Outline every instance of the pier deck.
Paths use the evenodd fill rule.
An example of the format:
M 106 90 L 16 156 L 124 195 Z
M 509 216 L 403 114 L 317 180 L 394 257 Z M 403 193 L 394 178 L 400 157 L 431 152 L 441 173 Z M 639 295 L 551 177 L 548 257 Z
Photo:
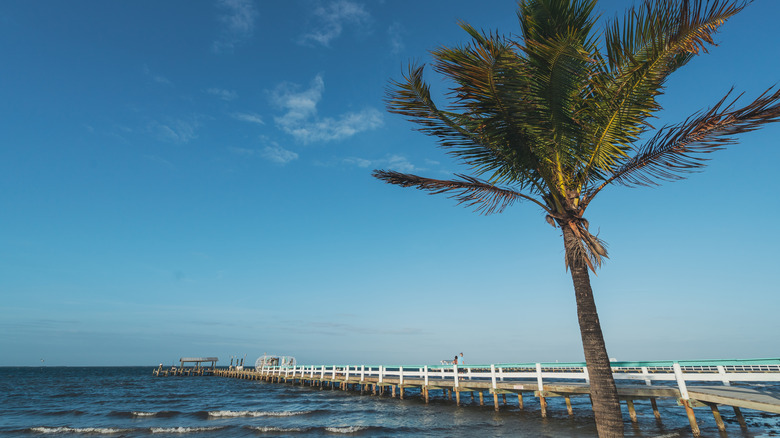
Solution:
M 561 397 L 565 398 L 568 414 L 572 415 L 571 397 L 590 396 L 587 368 L 582 364 L 527 364 L 415 366 L 315 365 L 271 367 L 251 370 L 217 369 L 213 373 L 218 376 L 283 383 L 356 390 L 381 395 L 389 392 L 391 396 L 403 399 L 408 389 L 415 388 L 427 404 L 432 391 L 441 391 L 442 396 L 460 405 L 462 395 L 469 395 L 474 402 L 478 395 L 480 405 L 484 404 L 484 395 L 492 396 L 495 410 L 500 410 L 499 396 L 504 405 L 508 394 L 516 396 L 521 409 L 526 396 L 538 399 L 542 417 L 547 417 L 547 397 Z M 613 373 L 621 400 L 626 403 L 632 421 L 637 422 L 634 400 L 649 400 L 656 418 L 661 419 L 655 399 L 672 398 L 684 407 L 694 436 L 700 436 L 693 408 L 709 407 L 719 429 L 726 430 L 718 406 L 731 407 L 740 425 L 746 427 L 740 408 L 780 414 L 780 393 L 730 385 L 734 382 L 780 382 L 780 359 L 739 361 L 614 363 Z M 720 382 L 722 386 L 692 386 L 688 382 Z M 652 384 L 659 381 L 673 384 Z

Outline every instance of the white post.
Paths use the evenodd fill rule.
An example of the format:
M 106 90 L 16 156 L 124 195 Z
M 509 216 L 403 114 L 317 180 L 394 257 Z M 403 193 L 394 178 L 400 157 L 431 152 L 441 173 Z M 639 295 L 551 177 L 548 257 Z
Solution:
M 336 367 L 337 366 L 333 365 L 332 374 L 332 380 L 335 381 L 336 379 Z
M 684 400 L 688 400 L 689 396 L 683 373 L 681 368 L 678 362 L 674 362 L 673 367 L 674 373 L 677 381 L 680 392 L 681 398 Z
M 429 382 L 429 378 L 428 365 L 424 366 L 424 381 L 426 386 L 427 386 Z
M 362 383 L 365 379 L 365 366 L 363 365 L 361 365 L 361 369 L 360 380 Z
M 585 379 L 586 384 L 589 384 L 589 373 L 587 367 L 583 367 L 584 381 Z
M 467 374 L 468 380 L 472 380 L 472 376 L 471 375 L 472 371 L 471 368 L 467 368 Z
M 379 368 L 379 380 L 378 380 L 380 384 L 383 383 L 384 367 L 380 365 Z
M 648 367 L 641 367 L 642 373 L 645 377 L 645 382 L 647 386 L 652 386 L 651 380 L 649 378 L 649 372 L 647 368 Z
M 536 363 L 537 378 L 538 390 L 540 393 L 543 389 L 542 368 L 540 363 Z
M 501 382 L 505 381 L 504 380 L 503 371 L 503 367 L 500 367 L 498 368 L 499 372 L 499 377 Z
M 320 379 L 323 380 L 324 380 L 325 368 L 325 366 L 323 365 L 321 365 L 320 375 Z
M 399 367 L 399 386 L 402 386 L 403 384 L 403 367 Z
M 492 387 L 494 391 L 494 393 L 497 388 L 496 373 L 495 365 L 493 364 L 491 364 L 491 377 Z
M 718 364 L 717 368 L 720 375 L 722 379 L 723 384 L 726 386 L 730 386 L 730 381 L 729 381 L 724 367 Z
M 459 384 L 458 377 L 458 368 L 457 364 L 455 364 L 453 365 L 454 375 L 454 387 L 457 388 L 458 388 Z

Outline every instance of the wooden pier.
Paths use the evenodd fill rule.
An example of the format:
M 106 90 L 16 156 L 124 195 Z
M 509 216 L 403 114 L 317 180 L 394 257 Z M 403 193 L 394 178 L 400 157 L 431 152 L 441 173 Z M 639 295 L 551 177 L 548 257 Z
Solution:
M 159 367 L 153 370 L 153 375 L 160 377 L 183 376 L 213 376 L 216 369 L 216 363 L 220 360 L 216 357 L 184 357 L 180 359 L 180 365 L 178 368 L 174 366 L 167 369 L 163 369 L 163 364 L 160 364 Z M 210 367 L 204 366 L 205 363 L 211 363 Z M 191 363 L 194 366 L 186 366 Z
M 507 404 L 507 396 L 516 397 L 520 409 L 524 407 L 525 399 L 535 398 L 540 407 L 542 418 L 547 416 L 547 397 L 561 397 L 565 399 L 568 414 L 573 415 L 571 397 L 589 397 L 590 391 L 587 369 L 584 364 L 535 363 L 531 364 L 394 366 L 325 365 L 281 366 L 244 370 L 214 369 L 216 376 L 340 389 L 403 398 L 411 388 L 419 390 L 418 394 L 427 404 L 434 393 L 460 405 L 462 397 L 467 396 L 484 406 L 486 396 L 492 398 L 494 409 L 499 411 L 501 404 Z M 649 401 L 655 417 L 661 419 L 656 400 L 660 398 L 673 398 L 684 408 L 694 436 L 700 436 L 694 408 L 706 407 L 710 410 L 719 430 L 726 429 L 719 407 L 730 407 L 742 428 L 747 428 L 741 410 L 744 408 L 780 414 L 780 394 L 730 385 L 734 382 L 780 381 L 780 359 L 692 362 L 617 362 L 613 364 L 613 374 L 618 385 L 619 396 L 626 404 L 632 422 L 637 422 L 635 400 Z M 673 382 L 674 386 L 654 384 L 662 381 Z M 717 382 L 721 385 L 705 385 L 701 383 Z M 697 382 L 697 387 L 688 383 Z

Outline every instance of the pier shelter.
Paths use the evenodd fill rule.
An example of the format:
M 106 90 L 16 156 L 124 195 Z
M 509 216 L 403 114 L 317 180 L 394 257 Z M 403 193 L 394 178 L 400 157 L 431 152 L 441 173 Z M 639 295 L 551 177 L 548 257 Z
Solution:
M 211 369 L 214 369 L 219 359 L 216 357 L 181 357 L 180 360 L 180 367 L 184 368 L 186 364 L 194 363 L 196 368 L 203 368 L 202 364 L 206 363 L 211 362 Z

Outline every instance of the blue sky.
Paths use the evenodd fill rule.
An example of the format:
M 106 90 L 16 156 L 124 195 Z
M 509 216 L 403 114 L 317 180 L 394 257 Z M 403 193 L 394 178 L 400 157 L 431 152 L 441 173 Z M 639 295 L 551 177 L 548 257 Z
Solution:
M 457 21 L 506 34 L 518 32 L 514 2 L 305 0 L 279 2 L 221 1 L 7 1 L 0 3 L 0 140 L 0 365 L 110 365 L 169 363 L 181 356 L 244 356 L 252 361 L 264 352 L 295 355 L 303 363 L 435 363 L 463 350 L 467 363 L 583 360 L 572 287 L 564 265 L 560 232 L 546 224 L 539 207 L 522 203 L 497 216 L 480 216 L 444 197 L 383 184 L 369 176 L 376 167 L 442 178 L 469 170 L 435 147 L 435 140 L 413 130 L 414 125 L 385 111 L 382 97 L 389 80 L 400 76 L 410 60 L 429 61 L 428 50 L 467 41 Z M 610 188 L 590 206 L 588 220 L 609 245 L 611 258 L 592 281 L 610 356 L 623 360 L 777 357 L 780 353 L 776 230 L 780 125 L 742 136 L 741 143 L 717 154 L 703 173 L 653 189 Z M 780 35 L 775 31 L 780 2 L 758 0 L 724 26 L 711 53 L 694 60 L 670 80 L 656 126 L 677 122 L 715 102 L 732 87 L 751 98 L 780 81 Z M 621 13 L 628 2 L 613 0 L 598 5 L 605 17 Z M 428 70 L 435 94 L 443 93 L 447 84 Z

